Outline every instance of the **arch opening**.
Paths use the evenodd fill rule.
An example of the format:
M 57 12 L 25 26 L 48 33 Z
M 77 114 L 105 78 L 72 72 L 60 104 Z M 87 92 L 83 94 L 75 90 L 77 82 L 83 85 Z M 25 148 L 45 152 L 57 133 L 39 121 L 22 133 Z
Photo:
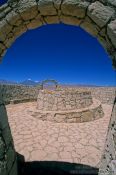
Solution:
M 0 54 L 1 58 L 3 57 L 7 50 L 15 40 L 18 37 L 23 33 L 30 29 L 36 28 L 46 24 L 58 23 L 62 22 L 64 23 L 78 26 L 79 25 L 99 40 L 110 55 L 112 60 L 113 66 L 116 67 L 116 34 L 115 29 L 116 31 L 115 8 L 115 4 L 113 4 L 108 1 L 109 2 L 101 1 L 103 2 L 96 1 L 92 3 L 86 0 L 87 1 L 80 2 L 82 1 L 77 2 L 73 0 L 74 1 L 54 1 L 48 0 L 50 1 L 45 1 L 41 0 L 39 1 L 31 0 L 27 5 L 26 1 L 15 1 L 9 0 L 8 3 L 0 7 L 0 10 L 2 15 L 0 23 Z
M 27 5 L 26 1 L 15 1 L 9 0 L 8 3 L 0 7 L 1 13 L 3 17 L 1 17 L 0 26 L 0 42 L 1 40 L 0 48 L 0 52 L 1 58 L 2 58 L 6 51 L 8 47 L 10 47 L 14 40 L 27 30 L 39 27 L 43 25 L 57 23 L 64 23 L 77 26 L 81 26 L 83 28 L 92 35 L 96 37 L 102 44 L 109 54 L 111 56 L 114 67 L 116 66 L 115 49 L 116 46 L 115 41 L 116 34 L 115 33 L 115 28 L 116 24 L 115 17 L 115 4 L 113 7 L 113 3 L 107 5 L 107 2 L 102 2 L 96 1 L 93 3 L 91 3 L 87 0 L 86 0 L 82 2 L 80 1 L 76 2 L 75 0 L 69 1 L 64 0 L 64 1 L 58 0 L 60 1 L 51 1 L 53 0 L 47 1 L 42 0 L 40 1 L 30 0 Z

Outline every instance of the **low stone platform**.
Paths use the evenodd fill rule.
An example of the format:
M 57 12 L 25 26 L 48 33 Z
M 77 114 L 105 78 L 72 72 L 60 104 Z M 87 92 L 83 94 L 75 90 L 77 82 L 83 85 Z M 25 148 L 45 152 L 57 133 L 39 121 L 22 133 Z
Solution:
M 20 103 L 33 102 L 37 100 L 35 99 L 12 99 L 14 100 L 10 100 L 10 104 L 16 104 Z
M 37 100 L 37 106 L 38 110 L 49 111 L 65 111 L 76 110 L 82 108 L 88 107 L 88 106 L 92 105 L 93 102 L 92 99 L 91 91 L 84 90 L 80 90 L 72 88 L 63 88 L 65 89 L 60 88 L 62 89 L 50 90 L 46 89 L 42 90 L 39 90 L 39 92 Z
M 76 123 L 87 122 L 95 120 L 100 118 L 104 116 L 104 114 L 101 103 L 99 100 L 93 99 L 93 104 L 88 107 L 75 110 L 59 111 L 46 111 L 40 110 L 36 109 L 38 110 L 32 112 L 32 116 L 40 120 L 46 121 L 44 120 L 55 122 L 61 123 L 59 122 L 70 123 Z

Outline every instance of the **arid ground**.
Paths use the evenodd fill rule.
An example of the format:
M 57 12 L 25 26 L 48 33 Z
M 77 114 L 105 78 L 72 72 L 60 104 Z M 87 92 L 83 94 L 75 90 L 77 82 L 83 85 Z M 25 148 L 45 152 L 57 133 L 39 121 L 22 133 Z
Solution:
M 111 117 L 112 105 L 102 104 L 103 110 L 105 114 L 103 118 L 89 122 L 79 123 L 56 123 L 45 121 L 38 120 L 38 119 L 33 117 L 32 114 L 36 109 L 37 103 L 35 102 L 27 102 L 29 103 L 11 104 L 6 106 L 12 133 L 16 150 L 20 154 L 24 155 L 26 161 L 39 161 L 43 160 L 56 161 L 62 161 L 69 162 L 80 163 L 93 166 L 99 168 L 99 164 L 105 143 L 106 135 L 110 118 Z

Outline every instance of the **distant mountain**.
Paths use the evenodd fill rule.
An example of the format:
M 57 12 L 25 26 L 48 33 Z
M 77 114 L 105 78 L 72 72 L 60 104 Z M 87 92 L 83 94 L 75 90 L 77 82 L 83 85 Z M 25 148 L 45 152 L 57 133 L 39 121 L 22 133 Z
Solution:
M 5 79 L 0 79 L 0 84 L 13 84 L 14 86 L 14 84 L 18 85 L 22 84 L 20 85 L 30 86 L 34 86 L 39 85 L 39 82 L 35 81 L 34 81 L 30 79 L 24 80 L 26 81 L 18 82 L 18 83 L 14 81 L 4 80 Z
M 8 80 L 0 79 L 0 84 L 9 84 L 13 85 L 11 84 L 16 85 L 14 84 L 19 85 L 32 86 L 36 86 L 41 84 L 40 83 L 39 81 L 34 81 L 30 79 L 24 80 L 26 81 L 18 82 Z M 64 83 L 66 84 L 61 83 L 59 84 L 60 86 L 65 88 L 66 87 L 73 87 L 71 88 L 76 87 L 116 87 L 116 86 L 112 86 L 108 85 L 106 86 L 104 85 L 105 86 L 100 85 L 102 86 L 97 85 L 93 85 L 83 84 L 68 84 Z
M 18 83 L 20 84 L 30 86 L 35 86 L 39 84 L 39 82 L 31 80 L 32 79 L 27 79 L 29 80 L 26 80 L 22 82 Z
M 98 85 L 93 85 L 83 84 L 61 84 L 62 87 L 102 87 Z
M 2 79 L 0 79 L 0 84 L 17 84 L 17 82 L 13 81 L 6 80 Z

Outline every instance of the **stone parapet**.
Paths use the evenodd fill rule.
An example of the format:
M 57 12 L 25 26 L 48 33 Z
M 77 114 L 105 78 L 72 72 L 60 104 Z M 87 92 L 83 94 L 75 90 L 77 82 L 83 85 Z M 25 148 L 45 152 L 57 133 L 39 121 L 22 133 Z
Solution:
M 0 85 L 0 91 L 3 95 L 3 97 L 5 104 L 8 104 L 13 101 L 19 103 L 25 101 L 32 101 L 37 100 L 38 95 L 39 91 L 41 88 L 40 86 L 36 87 L 37 86 L 33 87 L 21 85 Z M 109 104 L 113 104 L 115 96 L 116 90 L 116 88 L 114 87 L 75 87 L 76 91 L 90 91 L 93 98 L 95 98 L 99 100 L 103 103 Z
M 5 104 L 9 104 L 9 103 L 14 101 L 14 103 L 18 103 L 26 101 L 32 101 L 37 100 L 37 97 L 39 90 L 40 87 L 39 86 L 37 87 L 28 86 L 20 85 L 0 85 L 0 91 L 3 95 L 3 97 Z
M 59 111 L 55 111 L 37 110 L 31 114 L 33 115 L 31 116 L 35 117 L 40 120 L 47 121 L 45 120 L 59 123 L 63 122 L 61 123 L 80 123 L 87 122 L 91 121 L 96 120 L 104 116 L 104 114 L 101 103 L 100 102 L 100 101 L 93 99 L 93 104 L 88 107 L 74 110 Z
M 89 91 L 79 91 L 75 89 L 63 89 L 59 90 L 40 90 L 39 93 L 37 100 L 38 107 L 37 105 L 38 110 L 49 111 L 60 111 L 71 110 L 75 110 L 80 108 L 84 108 L 92 104 L 92 99 L 91 92 Z

